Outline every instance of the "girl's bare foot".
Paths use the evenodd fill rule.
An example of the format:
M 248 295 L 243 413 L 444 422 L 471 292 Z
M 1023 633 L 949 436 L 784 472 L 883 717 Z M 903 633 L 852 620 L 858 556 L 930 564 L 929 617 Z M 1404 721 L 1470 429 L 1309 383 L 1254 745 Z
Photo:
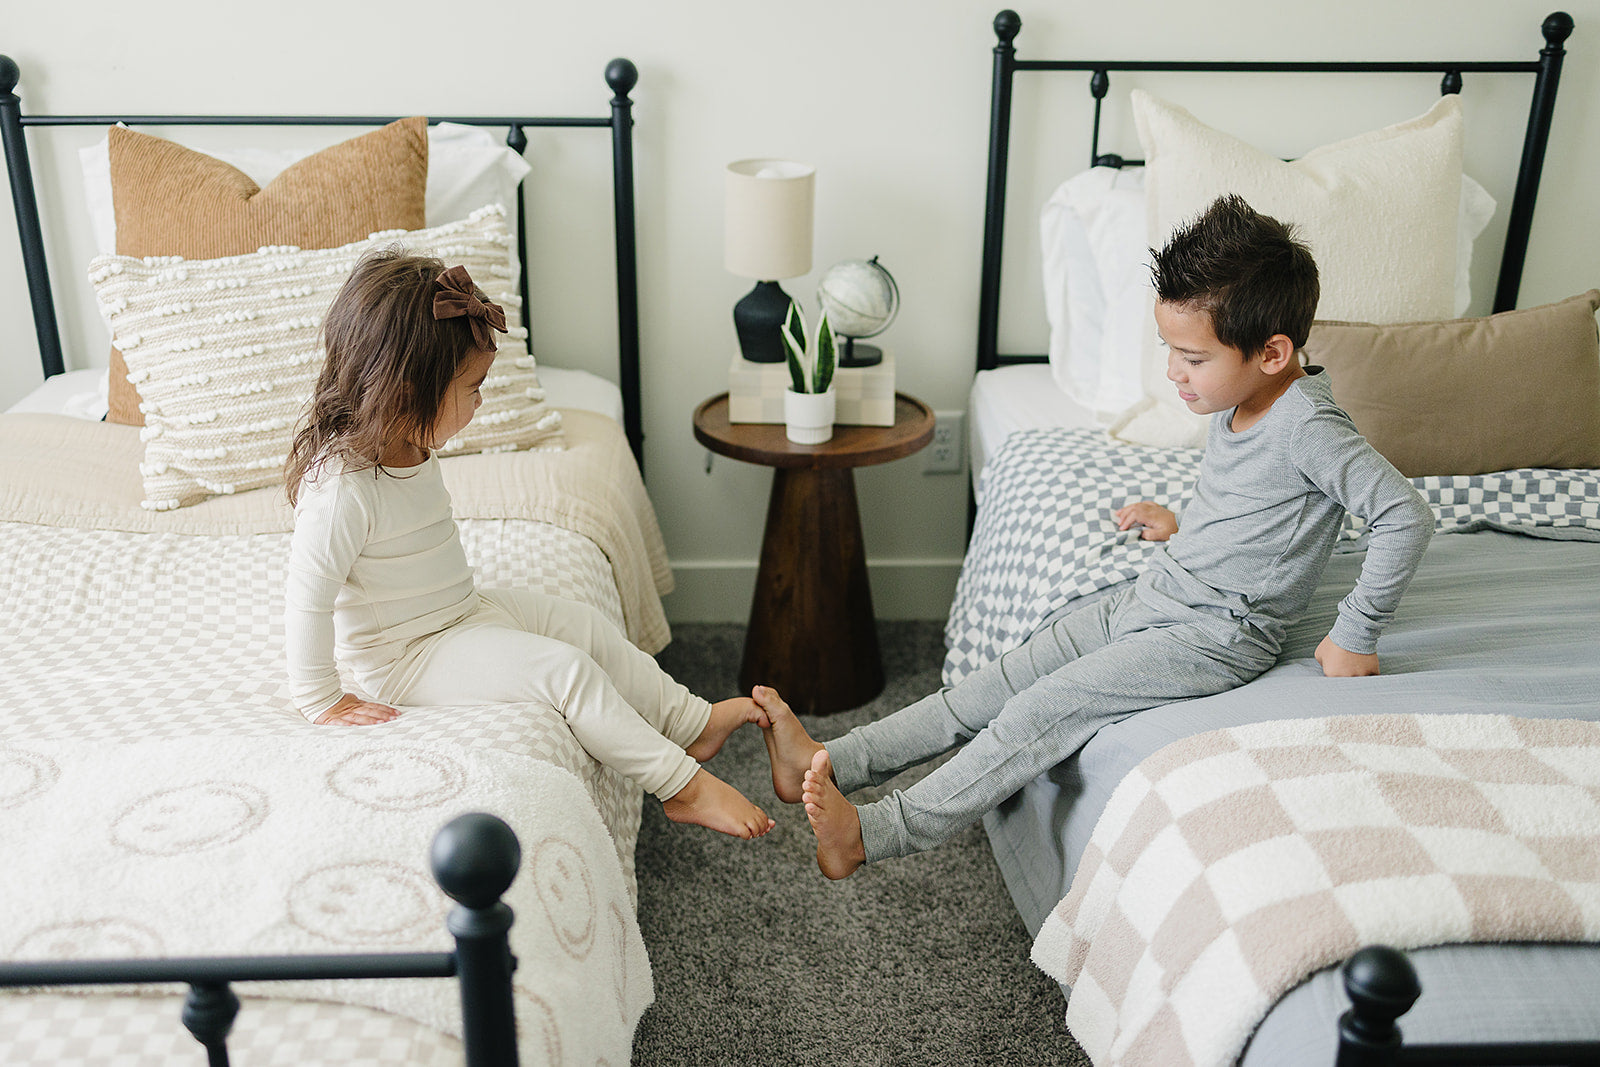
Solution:
M 684 751 L 698 762 L 706 762 L 716 755 L 731 734 L 743 724 L 764 722 L 765 718 L 763 711 L 750 697 L 736 697 L 714 703 L 711 708 L 710 718 L 700 734 Z
M 824 751 L 824 746 L 812 739 L 788 705 L 773 688 L 758 685 L 751 691 L 754 700 L 771 724 L 761 726 L 769 756 L 773 786 L 778 798 L 787 803 L 801 803 L 803 780 L 817 753 Z
M 826 877 L 836 880 L 845 878 L 864 864 L 866 860 L 858 811 L 841 793 L 834 782 L 829 757 L 824 749 L 816 754 L 804 776 L 802 788 L 805 810 L 817 840 L 817 860 L 819 868 Z
M 698 825 L 733 836 L 748 839 L 762 836 L 776 824 L 736 789 L 701 768 L 678 793 L 663 802 L 664 813 L 674 822 Z

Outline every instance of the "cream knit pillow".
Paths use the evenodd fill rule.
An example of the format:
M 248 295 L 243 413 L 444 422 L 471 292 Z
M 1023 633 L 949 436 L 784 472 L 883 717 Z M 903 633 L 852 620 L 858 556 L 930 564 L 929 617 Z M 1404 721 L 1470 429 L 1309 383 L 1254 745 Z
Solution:
M 1321 284 L 1318 318 L 1383 323 L 1446 319 L 1453 315 L 1458 214 L 1461 198 L 1463 124 L 1459 97 L 1447 94 L 1417 118 L 1316 148 L 1289 163 L 1204 124 L 1184 109 L 1137 89 L 1129 94 L 1139 137 L 1147 158 L 1146 205 L 1150 246 L 1162 248 L 1176 227 L 1200 214 L 1219 194 L 1237 193 L 1259 211 L 1295 226 L 1317 260 Z M 1147 338 L 1142 364 L 1146 401 L 1111 428 L 1122 439 L 1153 445 L 1203 445 L 1206 420 L 1183 407 L 1165 376 L 1165 350 L 1157 343 L 1152 313 L 1146 316 Z
M 430 229 L 382 232 L 343 247 L 315 250 L 273 245 L 249 254 L 208 260 L 104 255 L 92 260 L 89 274 L 118 349 L 122 350 L 145 413 L 143 477 L 146 509 L 166 510 L 196 503 L 211 495 L 281 485 L 285 459 L 296 425 L 308 404 L 323 358 L 319 335 L 322 318 L 358 258 L 369 249 L 393 245 L 466 267 L 476 283 L 517 322 L 520 306 L 505 210 L 493 204 L 461 221 Z M 546 406 L 521 326 L 500 338 L 498 355 L 483 389 L 483 404 L 469 426 L 439 449 L 442 454 L 563 447 L 559 412 Z

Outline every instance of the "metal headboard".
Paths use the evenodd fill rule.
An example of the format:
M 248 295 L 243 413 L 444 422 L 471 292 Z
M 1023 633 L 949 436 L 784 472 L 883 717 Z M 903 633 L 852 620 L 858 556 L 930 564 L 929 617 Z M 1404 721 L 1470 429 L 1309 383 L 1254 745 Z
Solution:
M 1428 73 L 1442 74 L 1441 94 L 1460 92 L 1463 73 L 1534 74 L 1533 94 L 1494 300 L 1494 311 L 1510 310 L 1516 305 L 1564 53 L 1563 44 L 1575 29 L 1572 17 L 1563 11 L 1550 14 L 1540 27 L 1546 43 L 1537 60 L 1518 62 L 1443 61 L 1395 62 L 1224 62 L 1196 61 L 1016 60 L 1013 43 L 1023 25 L 1015 10 L 1000 11 L 993 24 L 998 41 L 994 53 L 984 239 L 980 292 L 977 370 L 988 370 L 1007 364 L 1045 362 L 1045 355 L 1003 355 L 998 353 L 999 304 L 1013 79 L 1018 72 L 1082 71 L 1091 73 L 1089 88 L 1094 101 L 1094 124 L 1090 155 L 1091 165 L 1140 165 L 1138 161 L 1098 153 L 1101 104 L 1110 87 L 1109 72 Z
M 27 127 L 137 125 L 194 126 L 383 126 L 396 119 L 392 116 L 24 115 L 15 89 L 20 79 L 19 67 L 10 57 L 0 56 L 0 126 L 42 365 L 46 379 L 65 370 L 43 242 L 36 195 L 24 133 Z M 640 386 L 637 269 L 633 181 L 631 93 L 639 76 L 631 61 L 619 57 L 607 65 L 604 78 L 613 92 L 609 117 L 429 117 L 429 123 L 446 122 L 507 129 L 506 144 L 520 154 L 527 148 L 526 128 L 597 127 L 611 130 L 619 375 L 624 411 L 624 431 L 637 462 L 643 469 L 643 440 Z M 525 207 L 519 197 L 517 211 L 524 326 L 528 315 L 528 284 Z

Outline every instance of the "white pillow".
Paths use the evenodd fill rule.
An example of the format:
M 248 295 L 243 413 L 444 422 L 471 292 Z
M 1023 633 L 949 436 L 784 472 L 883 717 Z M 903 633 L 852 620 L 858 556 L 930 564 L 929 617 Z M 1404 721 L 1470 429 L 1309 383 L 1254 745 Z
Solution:
M 1424 116 L 1314 149 L 1287 163 L 1206 125 L 1185 110 L 1136 89 L 1129 95 L 1147 164 L 1146 207 L 1151 246 L 1161 247 L 1176 227 L 1200 213 L 1218 194 L 1237 193 L 1262 212 L 1294 225 L 1317 259 L 1321 281 L 1319 317 L 1380 323 L 1448 319 L 1453 306 L 1456 250 L 1456 218 L 1460 201 L 1462 126 L 1459 98 L 1444 95 Z M 1136 444 L 1201 446 L 1206 420 L 1186 410 L 1165 378 L 1165 351 L 1158 342 L 1151 311 L 1141 369 L 1146 399 L 1111 425 L 1111 433 Z
M 1145 204 L 1145 174 L 1143 166 L 1091 168 L 1069 178 L 1058 187 L 1041 211 L 1042 274 L 1047 319 L 1050 325 L 1049 359 L 1055 384 L 1072 399 L 1090 408 L 1104 426 L 1144 399 L 1140 363 L 1146 321 L 1149 315 L 1150 253 Z M 1462 174 L 1457 224 L 1453 318 L 1465 315 L 1472 301 L 1471 272 L 1474 245 L 1498 207 L 1492 195 L 1470 176 Z
M 505 307 L 509 321 L 518 321 L 517 275 L 507 264 L 511 236 L 504 208 L 495 203 L 471 214 L 466 220 L 417 231 L 387 231 L 336 249 L 306 250 L 283 246 L 212 260 L 104 255 L 91 261 L 90 279 L 143 402 L 145 509 L 166 510 L 199 502 L 208 496 L 281 484 L 284 464 L 296 424 L 309 401 L 323 358 L 319 335 L 322 318 L 358 258 L 369 249 L 395 244 L 465 267 L 488 296 Z M 561 447 L 560 412 L 547 406 L 521 326 L 501 337 L 475 420 L 439 450 L 442 454 Z
M 517 203 L 518 185 L 531 169 L 527 161 L 483 128 L 441 121 L 428 127 L 428 173 L 425 200 L 425 224 L 431 227 L 461 220 L 485 204 L 499 204 L 512 211 Z M 108 140 L 103 138 L 79 151 L 87 204 L 98 252 L 108 255 L 116 251 L 116 227 L 112 196 Z M 263 188 L 285 169 L 318 149 L 239 148 L 216 151 L 206 153 L 239 169 Z

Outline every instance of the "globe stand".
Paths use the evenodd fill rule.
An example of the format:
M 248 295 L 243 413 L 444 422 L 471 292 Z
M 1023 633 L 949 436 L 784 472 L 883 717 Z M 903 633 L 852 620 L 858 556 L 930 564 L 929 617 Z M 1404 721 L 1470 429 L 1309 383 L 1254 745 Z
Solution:
M 875 366 L 882 362 L 883 352 L 880 347 L 864 343 L 857 346 L 855 338 L 841 335 L 844 343 L 837 359 L 837 366 L 847 368 L 857 368 Z

